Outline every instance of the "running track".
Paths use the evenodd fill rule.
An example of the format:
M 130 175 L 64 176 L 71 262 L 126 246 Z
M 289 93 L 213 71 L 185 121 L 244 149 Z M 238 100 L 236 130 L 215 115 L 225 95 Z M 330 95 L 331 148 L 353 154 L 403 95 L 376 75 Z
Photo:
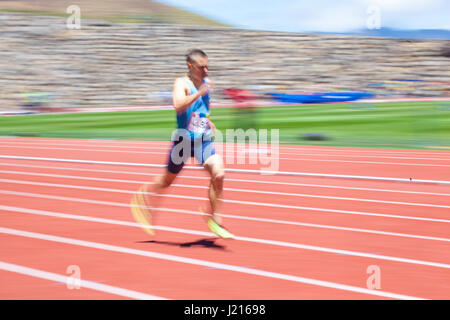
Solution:
M 132 219 L 129 204 L 132 195 L 143 182 L 150 182 L 161 172 L 167 156 L 168 143 L 97 140 L 75 140 L 2 137 L 0 144 L 0 299 L 296 299 L 450 299 L 450 151 L 383 150 L 301 146 L 280 146 L 279 169 L 287 174 L 265 175 L 235 170 L 227 171 L 223 212 L 225 224 L 237 237 L 232 240 L 218 239 L 211 234 L 198 211 L 199 205 L 207 200 L 208 179 L 204 171 L 186 168 L 164 198 L 158 215 L 156 235 L 151 239 Z M 81 289 L 70 289 L 67 283 L 71 265 L 80 269 Z M 261 164 L 226 165 L 227 169 L 264 170 Z M 351 175 L 365 178 L 337 177 L 328 175 Z M 370 281 L 378 274 L 378 287 Z

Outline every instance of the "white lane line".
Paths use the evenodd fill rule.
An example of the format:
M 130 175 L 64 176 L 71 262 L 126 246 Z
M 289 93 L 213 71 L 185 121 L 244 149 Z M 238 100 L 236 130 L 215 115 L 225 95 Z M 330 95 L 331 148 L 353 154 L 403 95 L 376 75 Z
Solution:
M 370 154 L 366 156 L 386 157 L 401 155 L 404 159 L 419 159 L 415 157 L 432 156 L 439 156 L 450 157 L 450 153 L 440 150 L 431 151 L 429 150 L 423 150 L 419 151 L 415 150 L 408 151 L 404 151 L 389 149 L 371 149 L 356 148 L 334 147 L 335 148 L 322 147 L 312 148 L 299 145 L 298 146 L 281 144 L 280 149 L 287 151 L 293 150 L 294 152 L 282 152 L 282 154 L 291 155 L 301 155 L 307 152 L 314 152 L 310 155 L 356 156 L 359 157 L 366 157 L 362 153 Z M 130 141 L 103 139 L 85 139 L 81 144 L 79 140 L 67 139 L 63 141 L 60 139 L 47 140 L 42 138 L 36 141 L 26 140 L 24 142 L 24 138 L 6 137 L 2 137 L 0 140 L 6 140 L 4 144 L 13 143 L 12 146 L 17 144 L 34 145 L 76 146 L 80 146 L 94 148 L 104 148 L 147 149 L 151 148 L 155 149 L 165 150 L 170 147 L 171 142 L 169 138 L 167 141 Z M 244 147 L 258 147 L 258 145 L 252 144 L 226 143 L 220 143 L 216 142 L 217 145 L 226 148 L 230 146 Z M 433 160 L 446 160 L 441 158 L 423 158 Z M 327 154 L 323 152 L 332 152 L 332 154 Z M 450 158 L 445 159 L 450 160 Z
M 399 233 L 353 228 L 325 225 L 288 221 L 274 219 L 260 218 L 224 214 L 220 214 L 225 218 L 263 222 L 299 226 L 336 230 L 384 235 L 435 241 L 450 242 L 449 238 L 434 237 Z M 81 220 L 104 223 L 117 224 L 128 226 L 139 227 L 139 224 L 123 221 L 70 214 L 43 210 L 30 209 L 10 206 L 0 205 L 0 210 L 22 213 L 29 214 L 42 215 L 54 217 Z M 202 216 L 207 214 L 198 212 L 178 209 L 158 208 L 158 211 L 196 215 Z M 183 233 L 188 233 L 193 234 L 190 230 L 175 228 L 160 226 L 154 226 L 160 230 Z M 193 231 L 195 234 L 207 236 L 215 236 L 210 233 L 204 233 L 200 231 Z
M 233 215 L 225 214 L 220 215 L 225 218 L 245 220 L 270 223 L 290 225 L 308 227 L 326 229 L 356 232 L 373 234 L 402 237 L 418 239 L 427 240 L 450 242 L 450 238 L 435 237 L 400 233 L 368 229 L 355 228 L 326 225 L 317 224 L 282 220 L 276 219 L 262 218 L 258 218 L 246 216 Z M 172 212 L 177 213 L 183 213 L 195 215 L 206 215 L 199 212 L 187 210 L 164 208 L 158 208 L 158 211 Z
M 13 174 L 21 175 L 38 176 L 45 177 L 60 178 L 78 180 L 87 180 L 94 181 L 113 182 L 124 183 L 143 184 L 147 182 L 143 180 L 128 180 L 122 179 L 102 178 L 92 177 L 67 175 L 53 174 L 44 173 L 26 172 L 16 171 L 0 170 L 0 173 Z M 54 186 L 64 186 L 64 184 L 54 184 Z M 31 181 L 23 181 L 26 183 L 31 183 Z M 13 181 L 21 181 L 19 180 L 10 180 Z M 202 188 L 208 188 L 206 187 L 199 187 Z M 192 187 L 198 187 L 197 185 Z M 4 179 L 7 180 L 9 179 Z
M 450 167 L 450 165 L 438 164 L 411 163 L 390 162 L 372 161 L 341 160 L 329 159 L 307 158 L 301 158 L 297 157 L 293 158 L 276 157 L 280 160 L 295 161 L 307 161 L 322 162 L 355 163 L 369 164 L 388 165 L 416 166 L 433 167 Z M 106 152 L 111 153 L 125 153 L 129 154 L 131 152 L 127 150 L 97 150 L 78 148 L 69 148 L 47 147 L 39 147 L 40 150 L 54 150 L 77 151 Z M 168 151 L 164 152 L 144 151 L 133 151 L 132 154 L 152 154 L 167 155 Z M 32 146 L 27 147 L 19 146 L 11 146 L 8 148 L 18 148 L 22 149 L 26 148 L 33 149 L 37 148 Z M 238 151 L 232 159 L 244 159 L 248 156 L 240 156 Z
M 348 190 L 369 191 L 396 193 L 415 194 L 439 196 L 450 196 L 450 194 L 430 192 L 415 191 L 401 190 L 385 189 L 373 188 L 355 187 L 331 185 L 309 184 L 303 183 L 283 182 L 267 180 L 267 181 L 262 180 L 240 179 L 226 177 L 226 181 L 240 182 L 257 183 L 261 184 L 278 185 L 294 186 L 323 188 Z M 101 173 L 113 173 L 130 175 L 149 176 L 158 176 L 162 173 L 135 172 L 131 171 L 107 170 L 82 168 L 45 166 L 20 164 L 14 163 L 0 163 L 0 166 L 6 166 L 44 169 L 59 170 L 76 171 Z M 194 176 L 184 175 L 180 174 L 180 178 L 203 180 L 210 180 L 210 177 Z
M 2 144 L 2 147 L 9 147 L 20 148 L 18 145 L 33 146 L 50 146 L 48 145 L 63 146 L 67 148 L 59 148 L 57 149 L 78 150 L 78 149 L 68 149 L 67 146 L 84 147 L 91 147 L 84 144 L 70 143 L 72 144 L 59 143 L 20 142 L 16 142 L 13 144 Z M 279 152 L 280 155 L 293 155 L 297 160 L 298 156 L 313 156 L 334 157 L 332 158 L 341 157 L 364 158 L 369 158 L 374 156 L 368 155 L 349 155 L 337 153 L 332 154 L 322 153 L 303 153 Z M 124 145 L 96 145 L 89 149 L 79 149 L 79 150 L 84 150 L 106 152 L 111 152 L 111 150 L 103 150 L 100 148 L 109 148 L 122 149 L 116 152 L 131 152 L 123 149 L 142 149 L 148 150 L 150 146 L 131 146 L 123 144 Z M 395 159 L 420 160 L 443 161 L 450 161 L 450 158 L 438 158 L 416 157 L 388 156 L 380 155 L 376 155 L 376 158 Z M 160 148 L 150 147 L 154 150 L 161 150 L 166 152 L 147 151 L 143 153 L 156 154 L 166 154 L 171 143 L 168 144 Z M 260 148 L 257 146 L 249 146 L 247 145 L 243 147 L 232 144 L 223 145 L 223 148 L 235 148 L 245 150 L 243 151 L 255 148 Z M 282 159 L 295 160 L 291 158 L 279 158 Z M 266 148 L 270 150 L 270 145 Z
M 413 183 L 434 184 L 439 184 L 450 185 L 450 181 L 440 180 L 428 180 L 422 179 L 382 177 L 346 175 L 338 174 L 307 173 L 301 172 L 270 171 L 264 170 L 236 169 L 226 167 L 225 172 L 251 173 L 265 175 L 277 175 L 300 176 L 314 177 L 331 178 L 353 179 L 364 180 L 399 182 Z M 55 158 L 31 157 L 25 156 L 18 156 L 0 155 L 0 158 L 7 159 L 43 161 L 67 162 L 72 163 L 97 164 L 109 165 L 132 166 L 142 167 L 165 168 L 166 164 L 131 163 L 127 162 L 96 161 L 94 160 L 67 159 Z M 185 166 L 183 170 L 205 170 L 200 166 Z
M 331 148 L 324 147 L 310 148 L 299 146 L 299 148 L 294 147 L 286 145 L 279 145 L 284 150 L 292 150 L 296 152 L 312 151 L 317 152 L 317 151 L 322 152 L 345 153 L 347 155 L 351 156 L 356 153 L 357 154 L 367 154 L 371 156 L 395 155 L 418 156 L 420 157 L 425 156 L 443 156 L 447 157 L 450 156 L 450 153 L 440 150 L 436 150 L 432 151 L 428 150 L 420 150 L 402 151 L 390 149 L 377 149 L 375 148 L 370 150 L 356 147 L 352 148 L 339 147 Z
M 133 249 L 125 247 L 111 245 L 107 244 L 51 235 L 0 227 L 0 233 L 8 234 L 12 235 L 68 244 L 115 252 L 125 253 L 135 255 L 143 256 L 162 260 L 213 268 L 269 278 L 278 279 L 294 282 L 307 284 L 341 290 L 396 299 L 404 299 L 408 300 L 423 299 L 421 298 L 377 290 L 369 289 L 353 286 L 320 280 L 290 275 L 250 268 L 197 259 L 159 253 L 150 251 Z
M 279 158 L 280 160 L 299 161 L 329 162 L 348 163 L 370 164 L 385 165 L 393 165 L 412 166 L 433 167 L 450 167 L 450 165 L 448 164 L 434 164 L 412 163 L 389 162 L 365 161 L 341 160 L 325 159 L 309 158 Z
M 310 207 L 275 204 L 266 203 L 264 204 L 258 202 L 242 201 L 226 199 L 223 202 L 269 207 L 303 210 L 316 211 L 328 213 L 335 213 L 382 217 L 412 220 L 435 222 L 450 223 L 450 220 L 441 219 L 410 216 L 406 216 L 387 214 L 372 213 L 355 211 L 331 209 Z M 47 199 L 78 202 L 94 204 L 112 206 L 127 207 L 130 205 L 122 203 L 107 201 L 85 199 L 73 197 L 48 195 L 46 194 L 42 194 L 4 190 L 0 190 L 0 194 L 4 194 L 38 198 Z M 192 200 L 209 201 L 209 199 L 205 197 L 198 197 L 182 195 L 167 194 L 163 194 L 162 197 Z
M 358 158 L 375 158 L 379 159 L 380 158 L 387 159 L 420 160 L 441 161 L 450 161 L 450 158 L 437 158 L 415 157 L 406 157 L 394 156 L 374 155 L 376 156 L 368 155 L 350 155 L 340 154 L 334 153 L 336 154 L 310 153 L 285 153 L 281 152 L 279 153 L 284 155 L 301 156 L 314 156 L 335 157 L 340 157 L 345 158 L 343 157 Z
M 339 200 L 352 201 L 367 202 L 389 204 L 412 206 L 434 207 L 437 208 L 450 208 L 450 206 L 444 205 L 430 204 L 416 203 L 393 201 L 384 200 L 366 199 L 359 198 L 341 197 L 333 196 L 317 195 L 294 193 L 275 192 L 275 191 L 271 192 L 265 191 L 252 190 L 244 189 L 228 188 L 224 188 L 224 190 L 236 192 L 268 194 L 277 195 L 289 196 L 314 198 L 327 199 Z M 173 184 L 174 186 L 183 187 L 190 187 L 185 185 Z
M 293 150 L 299 152 L 309 151 L 320 152 L 331 152 L 333 153 L 338 152 L 341 154 L 345 152 L 361 154 L 362 153 L 368 153 L 376 156 L 388 154 L 397 155 L 416 155 L 421 156 L 425 155 L 436 156 L 434 155 L 443 156 L 450 156 L 450 153 L 442 150 L 436 150 L 432 151 L 428 150 L 406 150 L 384 149 L 357 148 L 343 147 L 313 147 L 301 145 L 295 145 L 283 144 L 279 147 L 285 150 Z M 4 140 L 7 142 L 24 142 L 35 143 L 46 142 L 48 143 L 61 142 L 65 145 L 72 145 L 73 143 L 77 144 L 81 141 L 84 143 L 94 147 L 98 146 L 97 142 L 116 144 L 131 146 L 131 145 L 142 146 L 145 148 L 162 147 L 169 147 L 170 143 L 169 139 L 164 141 L 126 141 L 114 139 L 72 139 L 50 138 L 29 138 L 10 136 L 0 137 L 0 141 Z M 241 145 L 235 143 L 232 145 Z
M 164 298 L 118 287 L 107 285 L 102 284 L 86 280 L 80 279 L 80 288 L 86 288 L 111 294 L 139 300 L 168 300 Z M 69 277 L 54 273 L 44 271 L 19 265 L 0 261 L 0 270 L 4 270 L 29 276 L 58 282 L 63 283 L 68 283 Z
M 228 191 L 246 193 L 251 193 L 286 196 L 309 198 L 330 199 L 336 200 L 353 201 L 377 203 L 400 205 L 429 207 L 442 208 L 450 208 L 448 205 L 443 205 L 420 203 L 401 202 L 397 201 L 382 200 L 359 198 L 343 197 L 323 195 L 318 195 L 295 193 L 291 193 L 271 191 L 266 191 L 249 189 L 229 188 L 224 188 L 224 191 Z M 79 176 L 63 175 L 25 172 L 15 171 L 8 171 L 0 170 L 0 173 L 7 173 L 23 175 L 39 176 L 70 179 L 111 182 L 128 183 L 140 184 L 147 183 L 144 181 L 128 180 L 118 179 L 98 178 Z M 132 191 L 123 190 L 93 187 L 73 185 L 69 184 L 60 184 L 39 182 L 8 179 L 0 179 L 1 182 L 9 183 L 35 185 L 63 188 L 70 188 L 111 192 L 122 192 L 129 193 Z M 192 189 L 209 189 L 209 186 L 202 186 L 179 184 L 172 184 L 173 187 L 187 188 Z
M 39 146 L 38 149 L 41 150 L 54 150 L 75 151 L 84 151 L 99 152 L 120 153 L 125 153 L 130 154 L 131 151 L 127 150 L 99 150 L 101 149 L 96 150 L 83 148 L 74 148 L 52 147 L 45 147 Z M 167 154 L 167 152 L 163 152 L 143 151 L 132 151 L 133 154 Z M 28 146 L 22 146 L 10 145 L 12 146 L 7 146 L 7 148 L 11 148 L 30 149 L 35 149 L 37 148 L 32 146 L 34 145 Z M 1 145 L 1 147 L 6 147 L 5 145 Z
M 283 241 L 272 240 L 255 238 L 239 236 L 235 236 L 235 240 L 254 243 L 291 248 L 329 253 L 375 259 L 399 262 L 409 264 L 422 265 L 439 268 L 450 269 L 450 264 L 426 261 L 415 259 L 404 258 L 363 252 L 309 245 L 302 244 Z M 42 215 L 61 218 L 110 224 L 137 227 L 142 227 L 140 224 L 132 222 L 86 216 L 76 215 L 40 210 L 29 209 L 5 206 L 0 206 L 0 210 L 10 211 L 31 214 Z M 216 235 L 210 232 L 165 226 L 152 226 L 153 229 L 158 230 L 209 237 L 215 237 Z
M 233 239 L 242 241 L 276 246 L 307 250 L 323 252 L 344 255 L 374 259 L 421 265 L 446 269 L 450 269 L 450 264 L 413 259 L 389 256 L 385 255 L 340 249 L 330 248 L 283 241 L 271 240 L 237 236 Z M 142 227 L 139 223 L 101 218 L 48 211 L 21 208 L 6 206 L 0 206 L 0 210 L 48 216 L 60 218 L 70 219 L 94 222 L 135 227 Z M 203 236 L 206 237 L 214 237 L 214 233 L 195 230 L 164 226 L 153 226 L 153 229 L 158 230 Z

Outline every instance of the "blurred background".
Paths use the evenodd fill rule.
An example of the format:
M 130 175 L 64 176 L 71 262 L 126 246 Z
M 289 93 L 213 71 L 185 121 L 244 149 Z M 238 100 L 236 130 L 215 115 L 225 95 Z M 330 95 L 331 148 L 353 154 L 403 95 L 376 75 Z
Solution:
M 18 0 L 0 2 L 1 47 L 0 54 L 0 112 L 7 114 L 70 111 L 74 108 L 125 107 L 149 107 L 170 105 L 173 80 L 186 72 L 184 55 L 189 48 L 202 48 L 209 56 L 210 76 L 215 84 L 212 105 L 246 105 L 254 108 L 229 112 L 225 127 L 257 127 L 255 106 L 266 104 L 280 105 L 296 103 L 351 102 L 364 99 L 445 98 L 450 96 L 450 49 L 449 2 L 436 0 L 430 1 L 361 1 L 345 0 L 337 4 L 330 1 L 281 1 L 274 3 L 267 1 L 197 1 L 101 0 L 95 1 L 81 0 L 73 1 Z M 434 103 L 427 114 L 431 118 L 448 116 L 448 102 Z M 355 112 L 378 110 L 374 104 L 357 105 L 351 104 L 345 110 Z M 437 124 L 442 140 L 450 130 L 447 120 Z M 73 11 L 66 10 L 72 5 L 79 7 L 79 25 L 74 27 Z M 435 120 L 430 120 L 424 126 L 436 128 Z M 0 134 L 14 134 L 14 130 L 5 130 Z M 408 111 L 407 119 L 415 118 L 415 114 Z M 286 142 L 296 142 L 292 135 Z
M 0 299 L 86 299 L 149 298 L 148 294 L 174 299 L 329 299 L 412 298 L 445 299 L 450 297 L 450 188 L 450 0 L 160 0 L 0 0 L 0 242 Z M 145 199 L 155 178 L 165 170 L 176 119 L 171 97 L 174 80 L 187 72 L 185 54 L 192 48 L 201 48 L 209 55 L 209 75 L 213 83 L 211 118 L 226 140 L 215 139 L 217 151 L 223 155 L 226 169 L 223 214 L 225 224 L 238 238 L 230 242 L 213 237 L 202 216 L 210 209 L 208 172 L 186 168 L 155 211 L 156 237 L 150 237 L 133 223 L 138 203 L 155 206 L 151 198 Z M 244 129 L 234 131 L 236 139 L 228 139 L 227 129 Z M 70 290 L 81 278 L 83 290 Z M 246 136 L 260 139 L 244 145 Z M 62 282 L 64 273 L 74 282 Z M 267 304 L 267 315 L 275 313 Z

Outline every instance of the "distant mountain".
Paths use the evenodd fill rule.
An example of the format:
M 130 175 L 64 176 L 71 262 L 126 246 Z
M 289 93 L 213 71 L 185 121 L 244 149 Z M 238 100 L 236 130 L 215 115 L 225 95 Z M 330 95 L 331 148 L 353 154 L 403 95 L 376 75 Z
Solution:
M 428 29 L 408 30 L 404 30 L 388 28 L 382 28 L 378 29 L 364 29 L 351 32 L 338 33 L 328 32 L 325 33 L 329 34 L 350 35 L 361 36 L 383 37 L 387 38 L 414 39 L 439 39 L 450 40 L 450 30 L 438 29 Z M 318 32 L 323 34 L 326 32 Z
M 224 24 L 195 13 L 151 0 L 57 0 L 0 0 L 0 12 L 18 12 L 50 16 L 68 16 L 66 11 L 69 6 L 75 4 L 80 7 L 81 13 L 81 18 L 92 19 L 99 19 L 112 22 L 131 23 L 153 23 L 176 24 L 182 24 L 206 26 L 226 26 Z

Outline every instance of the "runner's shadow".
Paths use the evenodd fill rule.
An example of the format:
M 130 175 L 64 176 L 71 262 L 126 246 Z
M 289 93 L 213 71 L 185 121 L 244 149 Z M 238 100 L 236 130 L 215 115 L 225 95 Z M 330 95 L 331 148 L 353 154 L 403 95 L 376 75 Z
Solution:
M 203 238 L 205 239 L 201 239 L 191 242 L 187 242 L 181 243 L 181 242 L 159 241 L 155 240 L 141 241 L 136 242 L 139 243 L 143 243 L 160 244 L 174 246 L 183 247 L 202 247 L 221 250 L 226 250 L 226 246 L 221 245 L 214 242 L 219 239 L 217 238 Z

